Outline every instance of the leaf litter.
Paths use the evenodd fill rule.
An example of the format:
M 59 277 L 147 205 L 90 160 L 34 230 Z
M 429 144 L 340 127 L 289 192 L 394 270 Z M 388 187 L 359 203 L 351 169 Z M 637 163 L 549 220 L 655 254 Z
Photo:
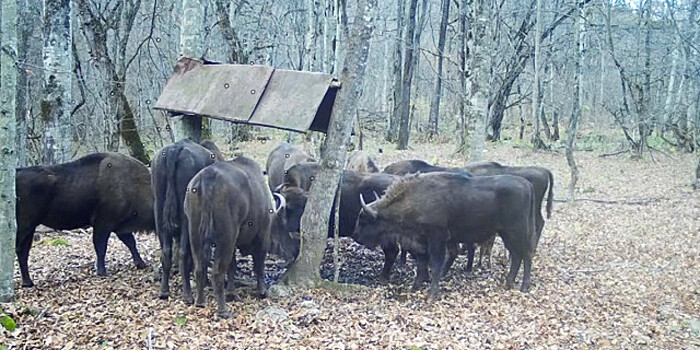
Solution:
M 206 309 L 186 305 L 180 297 L 180 276 L 174 276 L 170 301 L 158 300 L 158 284 L 152 269 L 136 270 L 126 248 L 114 238 L 110 240 L 107 257 L 108 277 L 96 277 L 93 266 L 95 258 L 89 231 L 45 232 L 32 249 L 30 267 L 37 287 L 29 289 L 19 288 L 19 274 L 16 268 L 17 302 L 0 305 L 4 314 L 16 321 L 15 331 L 0 330 L 0 345 L 13 349 L 112 349 L 135 348 L 160 349 L 229 349 L 233 348 L 306 349 L 365 349 L 369 348 L 430 349 L 616 349 L 625 348 L 700 349 L 700 221 L 700 194 L 687 190 L 696 159 L 691 155 L 675 155 L 673 159 L 632 160 L 624 156 L 600 158 L 589 152 L 576 153 L 581 173 L 576 197 L 613 202 L 576 201 L 574 205 L 557 202 L 551 219 L 547 220 L 534 262 L 532 291 L 527 294 L 503 288 L 503 277 L 506 272 L 502 243 L 495 244 L 491 270 L 477 269 L 473 278 L 466 278 L 466 257 L 461 256 L 441 285 L 440 299 L 432 304 L 425 303 L 426 289 L 411 291 L 415 266 L 411 260 L 394 269 L 389 285 L 381 285 L 376 277 L 383 262 L 382 252 L 365 249 L 348 238 L 341 238 L 339 282 L 359 284 L 367 287 L 339 292 L 325 289 L 297 291 L 287 299 L 256 298 L 250 258 L 239 257 L 240 302 L 228 303 L 234 317 L 220 322 L 215 316 L 214 300 L 209 295 Z M 563 153 L 539 152 L 502 145 L 490 145 L 482 158 L 514 165 L 535 165 L 549 168 L 555 175 L 555 198 L 565 199 L 569 176 Z M 400 152 L 370 142 L 366 149 L 383 166 L 400 159 L 423 158 L 448 166 L 461 166 L 464 162 L 448 144 L 416 144 L 414 150 Z M 142 256 L 157 267 L 158 243 L 154 234 L 139 233 L 136 239 Z M 274 145 L 249 142 L 238 149 L 262 163 Z M 276 283 L 284 272 L 284 263 L 270 256 L 265 267 L 268 284 Z M 331 239 L 322 268 L 322 276 L 327 279 L 334 277 Z

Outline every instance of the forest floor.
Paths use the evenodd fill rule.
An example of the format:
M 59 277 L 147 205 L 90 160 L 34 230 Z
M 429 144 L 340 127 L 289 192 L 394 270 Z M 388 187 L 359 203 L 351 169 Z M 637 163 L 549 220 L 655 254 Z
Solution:
M 340 281 L 366 285 L 362 289 L 300 291 L 284 299 L 257 299 L 252 288 L 244 288 L 241 301 L 228 304 L 235 317 L 218 322 L 212 298 L 206 308 L 187 307 L 179 297 L 180 283 L 178 275 L 172 285 L 174 297 L 167 301 L 159 300 L 153 269 L 136 270 L 125 247 L 116 239 L 111 239 L 107 259 L 108 277 L 96 277 L 93 267 L 94 255 L 90 235 L 82 232 L 43 233 L 31 252 L 30 269 L 37 287 L 29 289 L 18 288 L 17 302 L 0 305 L 18 323 L 15 332 L 0 331 L 0 348 L 19 349 L 229 349 L 233 348 L 266 349 L 407 349 L 412 348 L 437 349 L 700 349 L 700 191 L 692 192 L 688 186 L 696 160 L 692 155 L 673 154 L 669 157 L 657 154 L 655 160 L 631 160 L 628 155 L 600 158 L 600 152 L 577 152 L 581 174 L 576 196 L 584 199 L 572 205 L 557 201 L 552 217 L 546 222 L 534 262 L 532 291 L 526 294 L 502 287 L 506 268 L 501 261 L 502 246 L 497 239 L 491 271 L 477 270 L 474 279 L 465 278 L 465 257 L 459 257 L 454 270 L 442 281 L 440 299 L 431 305 L 425 302 L 426 290 L 411 292 L 414 265 L 411 260 L 394 271 L 390 285 L 378 285 L 375 277 L 382 264 L 382 252 L 365 250 L 348 239 L 342 239 Z M 569 175 L 563 152 L 535 152 L 509 144 L 490 145 L 482 158 L 515 165 L 536 165 L 551 168 L 555 177 L 555 199 L 565 199 Z M 398 152 L 388 145 L 369 145 L 365 147 L 383 166 L 398 159 L 421 158 L 442 165 L 460 166 L 464 161 L 453 153 L 453 145 L 414 144 L 414 150 Z M 156 267 L 158 242 L 154 234 L 138 234 L 137 240 L 142 256 Z M 241 150 L 263 164 L 275 142 L 256 141 L 243 145 Z M 283 273 L 280 261 L 270 260 L 266 270 L 269 283 L 274 283 Z M 240 277 L 245 285 L 253 282 L 249 259 L 243 259 Z M 323 276 L 333 276 L 330 256 L 323 267 Z

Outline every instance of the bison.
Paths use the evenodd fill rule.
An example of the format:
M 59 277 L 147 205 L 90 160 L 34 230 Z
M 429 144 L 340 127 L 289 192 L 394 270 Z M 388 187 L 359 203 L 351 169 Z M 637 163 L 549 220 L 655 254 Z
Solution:
M 348 159 L 345 169 L 347 170 L 360 172 L 367 173 L 376 173 L 380 172 L 378 167 L 373 159 L 365 152 L 360 150 L 352 153 Z
M 23 288 L 35 286 L 28 272 L 28 258 L 36 226 L 42 224 L 57 230 L 66 230 L 93 226 L 93 244 L 97 255 L 96 266 L 97 275 L 106 276 L 105 257 L 109 236 L 112 231 L 129 249 L 137 268 L 147 267 L 138 252 L 132 231 L 152 231 L 155 226 L 153 207 L 153 198 L 148 168 L 135 159 L 119 153 L 94 153 L 67 163 L 45 166 L 35 166 L 17 169 L 16 178 L 17 212 L 16 252 L 19 262 Z
M 420 160 L 402 160 L 391 164 L 384 168 L 383 172 L 385 173 L 403 176 L 409 174 L 439 172 L 455 172 L 462 173 L 466 175 L 470 175 L 466 170 L 459 168 L 453 168 L 431 165 L 424 161 Z
M 527 179 L 534 187 L 535 205 L 536 246 L 540 239 L 544 224 L 544 219 L 541 212 L 542 201 L 547 193 L 547 202 L 546 206 L 547 218 L 551 217 L 553 198 L 553 188 L 554 184 L 553 175 L 547 168 L 529 166 L 521 167 L 505 166 L 495 162 L 475 162 L 466 164 L 465 169 L 475 176 L 510 175 L 518 176 Z M 490 256 L 495 236 L 480 245 L 480 249 L 479 266 L 483 257 L 487 258 L 487 265 L 490 266 Z M 473 246 L 469 252 L 469 262 L 473 261 Z
M 301 147 L 286 143 L 282 143 L 272 151 L 268 157 L 266 165 L 266 172 L 268 176 L 268 185 L 272 191 L 283 183 L 285 172 L 292 166 L 304 162 L 314 162 L 315 160 L 305 152 Z
M 512 257 L 510 271 L 506 279 L 506 287 L 511 288 L 521 264 L 524 263 L 524 274 L 521 289 L 524 293 L 530 289 L 530 273 L 535 244 L 534 205 L 532 185 L 523 178 L 507 175 L 484 177 L 468 177 L 461 174 L 437 172 L 404 177 L 388 188 L 386 195 L 370 204 L 366 204 L 362 195 L 361 200 L 362 209 L 357 218 L 353 239 L 369 247 L 384 243 L 397 241 L 406 249 L 416 256 L 419 266 L 429 262 L 432 273 L 429 300 L 436 299 L 439 280 L 449 266 L 446 255 L 459 241 L 470 244 L 486 240 L 496 232 L 500 234 Z M 420 274 L 413 287 L 418 286 Z
M 193 303 L 190 282 L 190 276 L 192 267 L 187 222 L 182 207 L 187 186 L 192 177 L 205 167 L 223 159 L 216 145 L 209 141 L 202 141 L 206 148 L 189 139 L 185 139 L 168 146 L 159 151 L 152 163 L 152 185 L 156 203 L 155 207 L 156 229 L 162 252 L 161 258 L 162 266 L 161 284 L 159 298 L 166 299 L 170 296 L 169 280 L 171 272 L 173 243 L 179 248 L 178 259 L 183 279 L 183 298 L 187 304 Z
M 226 308 L 226 297 L 224 291 L 226 274 L 228 279 L 227 293 L 229 297 L 236 299 L 233 277 L 236 269 L 234 260 L 236 246 L 245 254 L 252 254 L 258 292 L 263 296 L 267 293 L 264 278 L 264 261 L 270 242 L 287 236 L 282 209 L 285 205 L 285 200 L 280 194 L 274 194 L 279 200 L 279 205 L 273 208 L 271 195 L 266 187 L 261 168 L 251 159 L 241 156 L 231 161 L 217 162 L 205 168 L 192 178 L 188 185 L 184 203 L 184 209 L 189 225 L 189 235 L 192 251 L 197 289 L 196 298 L 196 306 L 203 307 L 205 302 L 204 293 L 207 266 L 213 254 L 213 271 L 212 282 L 218 305 L 218 314 L 220 318 L 226 318 L 230 316 Z

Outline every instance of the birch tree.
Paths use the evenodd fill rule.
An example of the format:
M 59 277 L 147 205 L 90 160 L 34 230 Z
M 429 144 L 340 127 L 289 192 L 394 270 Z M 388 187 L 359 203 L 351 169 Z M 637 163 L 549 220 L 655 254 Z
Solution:
M 15 169 L 16 165 L 15 134 L 16 123 L 15 116 L 17 73 L 16 65 L 17 51 L 17 29 L 18 17 L 16 0 L 1 0 L 0 5 L 0 55 L 0 177 L 0 302 L 10 302 L 14 296 L 14 268 L 16 228 L 15 211 Z
M 571 203 L 575 200 L 574 195 L 575 187 L 579 177 L 579 171 L 574 156 L 574 145 L 579 121 L 582 115 L 583 107 L 583 101 L 582 97 L 583 87 L 583 80 L 584 48 L 583 44 L 584 30 L 584 3 L 579 3 L 577 12 L 574 16 L 574 26 L 575 64 L 572 114 L 569 123 L 567 132 L 566 153 L 566 157 L 570 170 L 570 179 L 568 189 L 568 198 Z
M 342 87 L 337 96 L 324 146 L 321 153 L 320 168 L 309 194 L 308 201 L 301 222 L 301 250 L 298 257 L 282 278 L 285 284 L 305 288 L 314 288 L 321 279 L 319 270 L 326 247 L 329 213 L 336 192 L 328 189 L 337 188 L 346 159 L 347 149 L 350 140 L 353 118 L 364 81 L 371 36 L 373 29 L 373 21 L 377 0 L 358 0 L 356 6 L 357 10 L 355 20 L 350 33 L 346 40 L 345 59 L 341 76 Z
M 437 66 L 437 76 L 431 104 L 429 119 L 429 137 L 433 137 L 437 135 L 439 131 L 439 124 L 438 126 L 440 104 L 442 92 L 442 79 L 443 65 L 447 27 L 449 19 L 450 0 L 442 0 L 441 7 L 441 19 L 439 32 Z
M 43 7 L 44 39 L 43 56 L 45 73 L 44 78 L 44 97 L 41 108 L 42 117 L 45 123 L 43 139 L 43 164 L 50 164 L 64 163 L 71 158 L 71 119 L 72 95 L 71 91 L 73 58 L 71 50 L 71 46 L 73 41 L 71 20 L 72 16 L 72 2 L 68 0 L 44 0 Z

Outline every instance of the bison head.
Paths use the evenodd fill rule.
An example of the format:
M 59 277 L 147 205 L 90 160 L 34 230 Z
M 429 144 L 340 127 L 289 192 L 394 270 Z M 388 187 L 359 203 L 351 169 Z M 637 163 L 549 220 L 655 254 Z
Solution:
M 275 201 L 275 208 L 273 212 L 273 215 L 271 231 L 271 243 L 270 252 L 289 262 L 295 260 L 298 254 L 299 248 L 299 238 L 297 234 L 289 229 L 287 217 L 287 201 L 284 196 L 278 193 L 273 193 Z
M 380 214 L 373 204 L 375 202 L 380 198 L 375 192 L 375 201 L 369 204 L 366 203 L 362 194 L 360 194 L 360 200 L 362 207 L 357 219 L 354 231 L 352 236 L 355 241 L 371 249 L 380 244 L 382 234 L 384 233 L 386 225 L 383 221 Z

